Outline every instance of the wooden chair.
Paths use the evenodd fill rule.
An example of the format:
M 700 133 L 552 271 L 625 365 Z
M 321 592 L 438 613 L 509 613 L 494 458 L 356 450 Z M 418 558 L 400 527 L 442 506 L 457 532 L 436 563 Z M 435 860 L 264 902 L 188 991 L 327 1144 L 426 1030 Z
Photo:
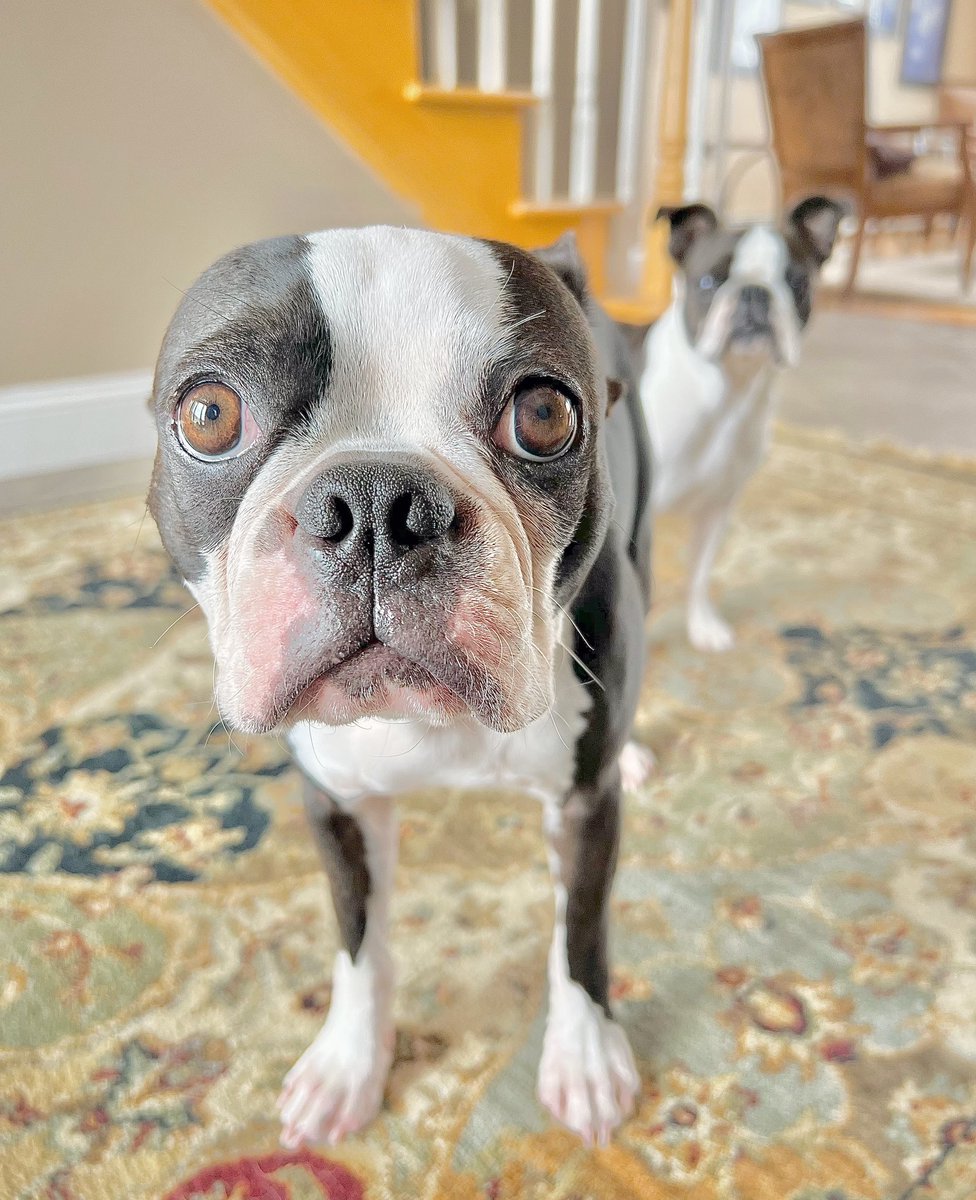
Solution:
M 966 137 L 971 173 L 976 162 L 976 86 L 944 85 L 938 89 L 938 116 L 940 123 L 952 125 L 963 121 L 966 125 Z
M 773 151 L 778 161 L 784 205 L 805 193 L 819 191 L 842 195 L 856 203 L 858 222 L 845 291 L 853 290 L 867 220 L 916 215 L 929 222 L 938 214 L 947 214 L 966 229 L 962 271 L 963 288 L 968 288 L 976 242 L 976 202 L 970 158 L 966 148 L 966 122 L 962 120 L 880 126 L 868 125 L 866 114 L 866 31 L 863 19 L 778 32 L 758 37 Z M 959 146 L 958 162 L 906 153 L 903 160 L 885 163 L 878 150 L 899 137 L 915 138 L 926 131 L 939 128 L 955 131 Z

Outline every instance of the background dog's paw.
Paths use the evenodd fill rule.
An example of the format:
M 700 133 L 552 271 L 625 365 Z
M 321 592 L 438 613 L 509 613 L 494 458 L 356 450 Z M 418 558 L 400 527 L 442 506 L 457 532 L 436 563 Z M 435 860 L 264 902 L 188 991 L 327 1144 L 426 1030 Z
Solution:
M 619 756 L 618 762 L 622 786 L 625 791 L 634 791 L 640 788 L 650 776 L 656 765 L 655 756 L 649 748 L 633 741 L 628 741 Z
M 551 1010 L 546 1030 L 538 1079 L 538 1095 L 541 1102 L 556 1119 L 579 1135 L 588 1144 L 608 1145 L 611 1133 L 633 1112 L 640 1089 L 640 1080 L 629 1043 L 623 1029 L 611 1019 L 575 984 L 570 984 L 573 995 L 564 997 Z
M 350 1031 L 336 1026 L 331 1029 L 328 1023 L 286 1077 L 277 1105 L 282 1121 L 281 1144 L 292 1151 L 307 1143 L 324 1142 L 333 1145 L 368 1124 L 379 1112 L 392 1059 L 394 1036 L 392 1028 L 379 1037 L 359 1040 L 348 1037 Z
M 690 612 L 688 619 L 688 632 L 689 640 L 696 649 L 707 652 L 721 652 L 729 650 L 734 644 L 734 636 L 730 627 L 711 609 Z

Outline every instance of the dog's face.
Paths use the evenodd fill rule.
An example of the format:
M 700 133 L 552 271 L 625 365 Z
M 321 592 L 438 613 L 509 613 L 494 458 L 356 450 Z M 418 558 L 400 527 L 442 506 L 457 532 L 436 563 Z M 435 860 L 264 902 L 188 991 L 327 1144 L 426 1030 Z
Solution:
M 845 207 L 826 197 L 810 197 L 792 209 L 781 228 L 763 225 L 725 228 L 711 209 L 701 203 L 661 211 L 660 216 L 667 216 L 671 224 L 669 250 L 682 272 L 684 317 L 691 344 L 705 357 L 716 362 L 731 353 L 765 356 L 789 365 L 797 361 L 801 333 L 810 316 L 813 288 L 819 270 L 830 254 Z
M 609 521 L 610 499 L 601 431 L 608 395 L 573 268 L 561 271 L 567 248 L 555 253 L 551 270 L 538 257 L 508 246 L 403 229 L 373 228 L 277 239 L 239 249 L 212 266 L 187 293 L 166 335 L 156 370 L 154 396 L 159 442 L 149 501 L 164 543 L 207 616 L 218 672 L 217 697 L 223 719 L 242 729 L 261 732 L 300 718 L 340 725 L 364 716 L 415 717 L 438 723 L 474 716 L 490 728 L 509 731 L 531 722 L 550 706 L 558 607 L 570 599 L 594 558 Z

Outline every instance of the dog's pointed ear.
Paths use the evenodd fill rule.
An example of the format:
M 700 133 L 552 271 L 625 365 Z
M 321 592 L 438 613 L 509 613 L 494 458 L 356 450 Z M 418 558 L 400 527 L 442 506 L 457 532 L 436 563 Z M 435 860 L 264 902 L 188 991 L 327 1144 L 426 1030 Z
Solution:
M 702 203 L 695 203 L 683 206 L 663 206 L 658 210 L 655 220 L 667 219 L 670 224 L 670 229 L 668 249 L 672 259 L 682 267 L 694 242 L 703 235 L 714 232 L 719 226 L 719 219 L 710 207 Z
M 797 234 L 819 266 L 823 265 L 831 254 L 841 220 L 850 213 L 849 205 L 826 196 L 814 195 L 801 200 L 788 214 L 787 223 Z
M 581 305 L 585 302 L 588 290 L 586 269 L 579 252 L 575 234 L 570 230 L 548 246 L 536 249 L 532 252 L 551 269 L 571 291 Z
M 616 378 L 608 377 L 606 381 L 607 387 L 607 399 L 605 415 L 609 414 L 617 402 L 624 394 L 627 386 L 625 382 Z

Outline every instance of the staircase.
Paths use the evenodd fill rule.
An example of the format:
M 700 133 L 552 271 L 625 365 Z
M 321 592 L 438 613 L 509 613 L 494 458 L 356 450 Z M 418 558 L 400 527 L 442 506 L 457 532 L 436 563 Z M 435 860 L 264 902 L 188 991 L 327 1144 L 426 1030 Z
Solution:
M 656 317 L 669 302 L 670 277 L 661 231 L 647 228 L 651 206 L 681 201 L 691 0 L 373 0 L 207 0 L 213 9 L 289 87 L 293 89 L 386 184 L 417 207 L 424 223 L 431 227 L 533 247 L 574 229 L 596 293 L 618 319 L 639 323 Z

